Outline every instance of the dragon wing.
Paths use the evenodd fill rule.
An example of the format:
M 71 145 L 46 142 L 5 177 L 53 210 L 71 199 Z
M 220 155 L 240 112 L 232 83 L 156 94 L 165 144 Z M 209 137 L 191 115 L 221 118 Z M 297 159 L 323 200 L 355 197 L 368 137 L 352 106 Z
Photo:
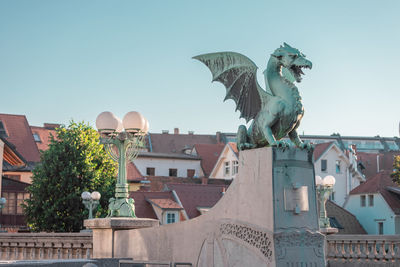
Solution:
M 226 89 L 226 96 L 224 100 L 231 99 L 235 101 L 236 105 L 236 112 L 238 109 L 241 113 L 240 118 L 244 118 L 247 122 L 255 118 L 261 109 L 262 101 L 270 95 L 259 86 L 256 76 L 257 66 L 247 57 L 241 54 L 233 52 L 221 52 L 217 53 L 211 53 L 192 57 L 204 63 L 210 70 L 213 76 L 213 81 L 218 81 L 225 85 Z

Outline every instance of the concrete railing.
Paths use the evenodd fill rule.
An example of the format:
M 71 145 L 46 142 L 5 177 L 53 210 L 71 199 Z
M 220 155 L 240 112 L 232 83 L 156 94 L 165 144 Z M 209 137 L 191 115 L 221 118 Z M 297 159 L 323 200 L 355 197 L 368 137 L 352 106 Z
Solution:
M 31 260 L 54 259 L 87 259 L 92 257 L 92 233 L 88 232 L 89 233 L 11 233 L 0 233 L 0 260 Z
M 400 262 L 400 235 L 329 235 L 327 238 L 327 260 L 331 262 Z

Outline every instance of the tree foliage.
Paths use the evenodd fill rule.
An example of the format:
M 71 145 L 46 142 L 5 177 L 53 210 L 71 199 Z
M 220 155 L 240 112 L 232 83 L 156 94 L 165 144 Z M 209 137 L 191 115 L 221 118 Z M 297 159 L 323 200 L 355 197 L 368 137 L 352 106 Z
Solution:
M 393 169 L 393 173 L 391 175 L 393 182 L 394 182 L 400 185 L 400 155 L 394 157 Z
M 35 231 L 75 232 L 82 229 L 84 219 L 88 218 L 88 212 L 84 207 L 80 194 L 85 191 L 97 191 L 101 193 L 100 205 L 96 213 L 96 217 L 103 217 L 107 214 L 108 201 L 114 194 L 115 190 L 116 164 L 109 158 L 99 140 L 99 135 L 93 128 L 83 122 L 77 123 L 72 121 L 68 127 L 62 126 L 56 130 L 56 137 L 51 136 L 51 141 L 48 150 L 42 152 L 40 162 L 33 171 L 32 184 L 27 188 L 31 196 L 24 206 L 27 224 Z

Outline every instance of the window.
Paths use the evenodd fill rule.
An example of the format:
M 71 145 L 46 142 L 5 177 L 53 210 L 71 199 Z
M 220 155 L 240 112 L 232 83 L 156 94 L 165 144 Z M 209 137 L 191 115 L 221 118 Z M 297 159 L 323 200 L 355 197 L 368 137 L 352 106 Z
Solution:
M 224 165 L 224 176 L 229 176 L 230 174 L 230 162 L 225 162 Z
M 365 207 L 366 205 L 366 196 L 365 195 L 361 195 L 360 198 L 360 203 L 361 207 Z
M 147 167 L 146 170 L 146 175 L 151 176 L 155 176 L 155 168 L 151 167 Z
M 35 142 L 41 142 L 40 136 L 36 133 L 33 133 L 33 137 Z
M 238 161 L 232 161 L 232 175 L 234 175 L 238 173 Z
M 18 193 L 14 192 L 3 192 L 3 197 L 6 198 L 6 203 L 3 209 L 2 210 L 2 214 L 17 215 L 15 214 L 22 215 L 23 213 L 23 209 L 21 205 L 22 204 L 24 203 L 24 200 L 29 199 L 30 196 L 29 193 L 25 193 L 21 192 Z
M 176 213 L 174 213 L 168 212 L 166 216 L 166 224 L 175 223 L 176 221 Z
M 341 171 L 340 166 L 341 168 L 340 164 L 340 160 L 336 160 L 336 173 L 341 173 Z
M 169 169 L 169 176 L 177 177 L 177 169 Z
M 378 233 L 379 235 L 383 235 L 384 233 L 384 229 L 383 222 L 378 222 Z
M 321 160 L 321 171 L 326 172 L 327 170 L 327 160 L 323 160 L 325 159 Z
M 195 176 L 195 170 L 193 169 L 187 169 L 187 177 L 192 178 Z
M 8 137 L 8 136 L 5 129 L 4 125 L 2 121 L 0 121 L 0 136 L 7 137 Z
M 369 195 L 368 197 L 368 201 L 369 201 L 368 205 L 372 207 L 373 205 L 374 207 L 374 195 Z

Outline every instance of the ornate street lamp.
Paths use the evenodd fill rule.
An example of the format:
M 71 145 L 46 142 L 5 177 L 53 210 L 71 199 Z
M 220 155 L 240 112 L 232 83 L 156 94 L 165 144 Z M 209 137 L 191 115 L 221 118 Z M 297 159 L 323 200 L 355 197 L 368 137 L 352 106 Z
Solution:
M 326 207 L 325 209 L 326 202 L 330 195 L 333 191 L 333 187 L 335 183 L 335 179 L 333 176 L 329 175 L 323 179 L 319 176 L 316 176 L 315 178 L 319 203 L 320 208 L 319 211 L 319 225 L 321 229 L 326 228 L 331 228 L 329 220 L 326 213 Z
M 100 134 L 100 142 L 105 145 L 105 149 L 114 161 L 118 162 L 118 175 L 116 187 L 115 198 L 111 198 L 109 201 L 108 217 L 135 217 L 134 199 L 128 198 L 128 187 L 126 175 L 126 160 L 133 161 L 139 153 L 140 149 L 144 148 L 144 139 L 149 127 L 148 121 L 138 112 L 132 111 L 126 114 L 121 122 L 120 119 L 110 112 L 103 112 L 99 114 L 96 120 L 96 126 Z
M 98 206 L 101 195 L 99 192 L 95 191 L 91 193 L 86 191 L 81 194 L 82 200 L 83 198 L 83 203 L 85 206 L 89 211 L 89 219 L 92 219 L 93 217 L 93 210 Z

